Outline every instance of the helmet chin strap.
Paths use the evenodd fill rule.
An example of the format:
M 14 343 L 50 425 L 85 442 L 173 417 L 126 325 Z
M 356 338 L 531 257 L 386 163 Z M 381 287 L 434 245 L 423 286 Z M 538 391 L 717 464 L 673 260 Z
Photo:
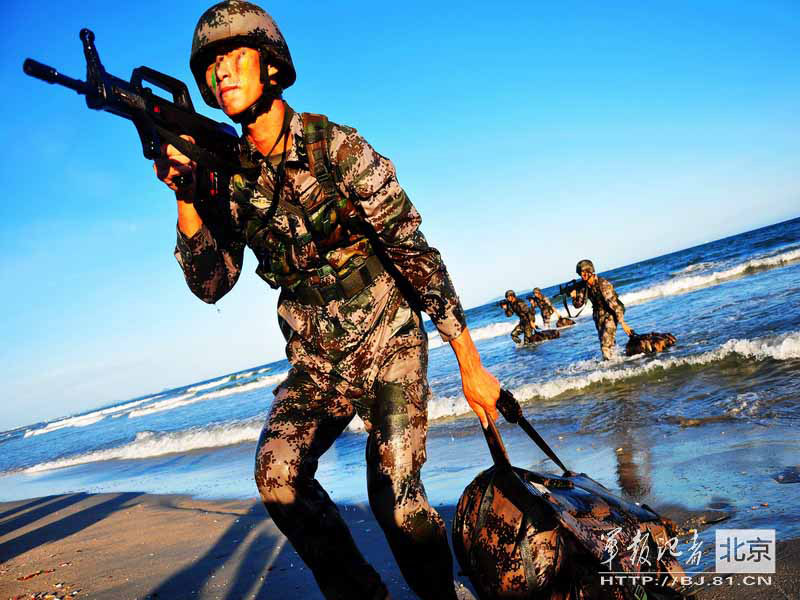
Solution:
M 260 75 L 263 86 L 263 90 L 261 96 L 247 108 L 240 112 L 229 117 L 232 121 L 245 127 L 254 122 L 260 115 L 269 111 L 274 100 L 281 98 L 283 89 L 279 84 L 270 82 L 268 71 L 269 66 L 262 51 L 259 51 L 260 59 Z

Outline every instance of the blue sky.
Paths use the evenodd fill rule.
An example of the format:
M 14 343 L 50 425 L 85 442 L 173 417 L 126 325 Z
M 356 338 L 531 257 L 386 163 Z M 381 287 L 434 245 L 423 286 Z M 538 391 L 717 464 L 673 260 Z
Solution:
M 481 304 L 510 287 L 546 286 L 570 278 L 576 260 L 590 255 L 601 271 L 799 215 L 800 200 L 800 4 L 789 2 L 557 2 L 509 2 L 491 10 L 486 3 L 275 2 L 264 6 L 276 18 L 292 50 L 299 80 L 284 96 L 298 110 L 326 113 L 335 121 L 355 126 L 379 151 L 393 159 L 401 181 L 423 216 L 423 232 L 442 251 L 466 308 Z M 188 82 L 198 110 L 220 121 L 225 116 L 203 105 L 187 66 L 192 30 L 205 4 L 188 1 L 109 3 L 94 0 L 51 2 L 10 0 L 3 13 L 11 20 L 1 40 L 5 160 L 0 163 L 5 198 L 0 205 L 2 372 L 6 394 L 0 429 L 72 413 L 282 358 L 283 344 L 274 314 L 277 295 L 260 281 L 249 253 L 240 283 L 215 307 L 192 297 L 173 258 L 175 211 L 171 193 L 154 178 L 130 122 L 88 109 L 75 93 L 25 77 L 20 66 L 28 55 L 80 79 L 86 71 L 77 31 L 90 27 L 107 71 L 127 80 L 133 68 L 144 64 Z

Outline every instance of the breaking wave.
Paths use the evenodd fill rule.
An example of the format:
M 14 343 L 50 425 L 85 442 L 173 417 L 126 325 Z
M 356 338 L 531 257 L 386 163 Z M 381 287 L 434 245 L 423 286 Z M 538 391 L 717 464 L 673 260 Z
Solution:
M 162 396 L 158 395 L 130 402 L 117 406 L 95 411 L 82 415 L 58 420 L 47 424 L 40 428 L 27 430 L 23 437 L 27 437 L 44 434 L 64 428 L 69 427 L 85 427 L 96 423 L 108 416 L 117 413 L 121 413 L 133 407 L 138 406 L 154 398 Z
M 243 384 L 234 385 L 196 396 L 192 393 L 185 394 L 175 398 L 171 398 L 143 408 L 131 411 L 128 416 L 134 418 L 165 411 L 211 399 L 229 396 L 256 389 L 267 387 L 281 382 L 287 376 L 286 372 L 265 377 L 251 382 Z
M 121 446 L 46 462 L 24 469 L 24 473 L 34 473 L 95 462 L 111 460 L 142 459 L 201 449 L 233 445 L 240 443 L 257 441 L 264 422 L 259 420 L 242 423 L 231 423 L 170 433 L 140 432 L 132 442 Z
M 761 258 L 752 259 L 723 270 L 700 275 L 685 275 L 674 278 L 654 286 L 627 293 L 621 296 L 621 300 L 627 305 L 638 304 L 661 297 L 677 295 L 698 289 L 715 285 L 763 270 L 781 267 L 800 261 L 800 248 Z M 704 265 L 709 263 L 699 263 Z
M 720 361 L 732 355 L 758 360 L 770 359 L 785 360 L 800 358 L 800 332 L 793 332 L 785 335 L 752 339 L 732 339 L 713 350 L 696 355 L 681 357 L 656 358 L 644 364 L 633 367 L 628 366 L 630 361 L 623 359 L 612 363 L 612 368 L 594 370 L 582 375 L 559 378 L 539 383 L 526 384 L 513 391 L 521 401 L 538 397 L 547 399 L 555 397 L 565 392 L 582 389 L 596 383 L 608 383 L 636 377 L 660 370 L 665 371 L 673 368 L 685 366 L 698 366 Z
M 476 341 L 493 338 L 505 334 L 509 334 L 513 330 L 519 320 L 515 318 L 505 322 L 495 323 L 478 328 L 474 330 L 470 330 L 471 338 Z M 429 349 L 437 348 L 444 345 L 444 343 L 436 331 L 429 334 Z

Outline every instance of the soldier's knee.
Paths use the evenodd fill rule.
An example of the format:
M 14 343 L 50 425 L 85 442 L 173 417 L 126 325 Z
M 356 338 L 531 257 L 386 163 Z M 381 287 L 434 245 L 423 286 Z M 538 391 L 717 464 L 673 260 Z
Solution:
M 296 492 L 298 475 L 297 470 L 287 461 L 262 460 L 260 456 L 256 461 L 254 474 L 258 490 L 263 503 L 268 506 L 272 504 L 284 505 L 291 504 L 295 501 L 297 496 Z

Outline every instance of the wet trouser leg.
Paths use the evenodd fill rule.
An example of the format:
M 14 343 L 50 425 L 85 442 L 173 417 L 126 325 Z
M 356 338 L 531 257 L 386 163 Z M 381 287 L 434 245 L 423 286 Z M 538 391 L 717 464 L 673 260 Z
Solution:
M 604 314 L 597 317 L 595 321 L 596 325 L 602 353 L 605 360 L 611 359 L 613 355 L 613 350 L 615 346 L 615 339 L 617 323 L 613 316 L 609 314 Z
M 262 499 L 271 517 L 313 573 L 324 596 L 329 599 L 343 600 L 358 599 L 384 599 L 387 591 L 377 572 L 363 558 L 335 505 L 314 477 L 319 459 L 345 428 L 354 415 L 354 409 L 344 398 L 324 395 L 302 372 L 292 371 L 286 381 L 278 388 L 268 420 L 261 434 L 256 457 L 255 478 Z
M 423 600 L 448 600 L 456 598 L 453 579 L 453 566 L 444 523 L 429 503 L 419 474 L 426 458 L 427 412 L 427 347 L 423 345 L 397 350 L 383 366 L 375 387 L 375 400 L 370 413 L 371 426 L 367 448 L 368 486 L 370 505 L 385 534 L 399 567 L 412 590 Z
M 520 333 L 523 333 L 524 329 L 522 322 L 521 322 L 512 330 L 511 335 L 512 340 L 517 344 L 521 344 L 523 342 L 520 338 Z

